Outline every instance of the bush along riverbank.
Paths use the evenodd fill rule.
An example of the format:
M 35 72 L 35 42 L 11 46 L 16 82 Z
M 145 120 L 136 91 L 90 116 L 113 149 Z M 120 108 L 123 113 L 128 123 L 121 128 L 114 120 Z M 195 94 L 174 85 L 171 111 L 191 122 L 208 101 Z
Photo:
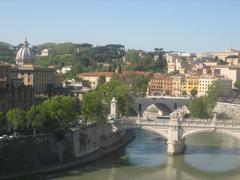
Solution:
M 10 139 L 0 140 L 0 179 L 19 176 L 23 176 L 38 173 L 45 173 L 55 171 L 57 171 L 95 161 L 121 148 L 134 139 L 135 135 L 133 130 L 120 131 L 112 134 L 111 126 L 92 125 L 86 128 L 84 132 L 76 130 L 70 133 L 67 133 L 63 139 L 59 140 L 55 134 L 46 134 L 31 136 L 18 137 Z

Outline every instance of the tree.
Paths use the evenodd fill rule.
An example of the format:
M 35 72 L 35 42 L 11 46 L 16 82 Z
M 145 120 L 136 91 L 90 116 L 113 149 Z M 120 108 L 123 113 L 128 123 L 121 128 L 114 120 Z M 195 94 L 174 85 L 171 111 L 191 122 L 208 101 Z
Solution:
M 102 101 L 100 96 L 99 96 L 98 92 L 94 91 L 90 91 L 83 95 L 83 101 L 81 111 L 84 116 L 86 120 L 87 121 L 93 123 L 105 123 L 106 121 L 106 110 L 104 105 Z
M 115 91 L 115 95 L 118 105 L 118 110 L 120 114 L 125 115 L 130 115 L 131 111 L 130 111 L 132 103 L 132 98 L 129 93 L 129 89 L 127 85 L 124 85 L 116 87 Z
M 3 112 L 0 112 L 0 127 L 2 127 L 4 123 L 3 120 L 4 122 L 4 116 Z
M 211 112 L 215 106 L 219 97 L 221 93 L 221 85 L 219 81 L 215 81 L 208 87 L 207 96 L 207 104 L 209 112 L 210 114 Z
M 6 120 L 5 116 L 3 112 L 0 112 L 0 131 L 1 130 L 3 130 L 6 124 Z M 0 132 L 1 135 L 1 131 Z
M 198 92 L 195 88 L 191 90 L 190 93 L 192 97 L 195 97 L 198 93 Z
M 104 84 L 105 84 L 106 80 L 106 77 L 104 75 L 100 75 L 102 76 L 99 76 L 98 80 L 97 85 L 100 86 Z
M 130 93 L 131 93 L 131 89 L 129 84 L 127 84 L 125 80 L 120 76 L 117 75 L 113 76 L 111 80 L 103 85 L 102 87 L 97 90 L 100 96 L 102 97 L 103 101 L 109 105 L 110 105 L 110 102 L 114 96 L 118 102 L 118 109 L 120 114 L 125 115 L 129 114 L 130 112 L 131 107 L 133 98 L 132 97 Z
M 195 118 L 208 118 L 209 116 L 208 110 L 206 104 L 207 102 L 206 97 L 199 97 L 201 98 L 193 99 L 191 102 L 189 106 L 189 109 L 191 113 L 191 116 Z
M 215 56 L 213 60 L 215 61 L 213 62 L 218 62 L 219 61 L 219 57 L 217 56 Z
M 165 94 L 166 96 L 170 96 L 171 94 L 170 90 L 166 90 Z
M 56 96 L 43 102 L 41 106 L 41 111 L 45 112 L 44 116 L 46 119 L 44 126 L 49 130 L 54 130 L 58 131 L 63 132 L 69 129 L 70 127 L 70 123 L 75 122 L 77 119 L 77 110 L 75 105 L 76 102 L 74 98 L 73 97 L 65 96 Z
M 124 77 L 124 81 L 129 85 L 130 94 L 133 96 L 137 97 L 141 96 L 144 97 L 146 93 L 149 79 L 147 76 L 143 75 L 128 75 Z
M 196 118 L 207 118 L 212 117 L 213 111 L 214 108 L 220 95 L 220 87 L 221 89 L 220 82 L 218 81 L 214 81 L 211 86 L 209 86 L 206 96 L 201 97 L 193 99 L 189 105 L 189 109 L 192 116 Z
M 29 111 L 27 113 L 29 119 L 31 123 L 31 125 L 34 131 L 34 133 L 35 135 L 37 130 L 42 130 L 44 126 L 44 122 L 46 121 L 45 114 L 41 106 L 42 105 L 35 106 L 34 104 Z
M 140 61 L 141 57 L 139 56 L 139 52 L 135 50 L 128 50 L 126 53 L 126 59 L 131 62 L 136 62 Z
M 182 96 L 187 96 L 187 92 L 184 90 L 181 92 Z
M 240 80 L 238 80 L 234 83 L 234 87 L 238 90 L 236 91 L 240 92 Z
M 5 42 L 1 42 L 0 40 L 0 61 L 4 61 L 6 62 L 13 63 L 14 61 L 15 56 L 14 51 L 14 47 L 9 44 Z
M 22 110 L 18 108 L 14 108 L 16 109 L 12 109 L 7 112 L 7 119 L 10 125 L 11 124 L 13 127 L 14 131 L 14 135 L 16 135 L 16 129 L 20 127 L 25 125 L 26 121 L 25 120 L 25 112 Z
M 219 65 L 224 65 L 229 64 L 227 62 L 221 59 L 219 59 L 217 63 Z

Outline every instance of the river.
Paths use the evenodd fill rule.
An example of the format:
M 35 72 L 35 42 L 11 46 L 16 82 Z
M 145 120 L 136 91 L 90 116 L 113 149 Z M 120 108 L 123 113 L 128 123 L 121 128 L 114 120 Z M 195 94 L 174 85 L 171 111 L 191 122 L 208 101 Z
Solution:
M 225 135 L 212 133 L 208 133 L 195 135 L 186 139 L 187 148 L 185 154 L 172 157 L 166 156 L 166 146 L 161 138 L 156 134 L 141 130 L 136 130 L 136 139 L 134 140 L 124 148 L 106 158 L 97 161 L 81 167 L 77 167 L 64 171 L 51 174 L 46 174 L 32 177 L 35 179 L 58 180 L 155 180 L 159 179 L 168 180 L 235 180 L 240 180 L 240 143 L 235 139 Z

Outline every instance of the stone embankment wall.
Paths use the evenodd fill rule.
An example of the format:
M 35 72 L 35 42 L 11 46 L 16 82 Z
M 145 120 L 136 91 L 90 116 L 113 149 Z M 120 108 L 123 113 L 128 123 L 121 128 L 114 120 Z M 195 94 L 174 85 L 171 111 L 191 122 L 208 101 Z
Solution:
M 214 110 L 216 113 L 217 111 L 217 118 L 219 119 L 230 120 L 237 123 L 240 122 L 240 104 L 236 104 L 228 103 L 218 102 Z
M 130 141 L 134 137 L 134 133 L 119 132 L 113 134 L 110 126 L 98 126 L 94 125 L 80 131 L 78 130 L 66 134 L 64 139 L 60 140 L 55 134 L 47 134 L 12 138 L 10 139 L 0 140 L 0 177 L 17 176 L 37 172 L 43 172 L 47 170 L 54 170 L 61 169 L 95 160 L 106 154 L 116 150 Z

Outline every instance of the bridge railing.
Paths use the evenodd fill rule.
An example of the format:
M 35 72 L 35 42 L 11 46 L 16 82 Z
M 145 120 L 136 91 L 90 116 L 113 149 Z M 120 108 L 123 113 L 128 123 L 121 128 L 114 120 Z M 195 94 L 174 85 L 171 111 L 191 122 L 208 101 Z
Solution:
M 179 126 L 192 127 L 217 127 L 234 128 L 238 128 L 240 127 L 240 123 L 232 120 L 219 120 L 213 121 L 213 119 L 196 119 L 189 118 L 185 119 L 181 120 L 183 121 L 179 121 Z M 135 125 L 133 124 L 140 125 L 148 125 L 167 126 L 171 126 L 170 124 L 170 120 L 162 119 L 157 119 L 159 118 L 154 119 L 138 117 L 134 117 L 130 116 L 132 117 L 120 117 L 114 120 L 110 120 L 112 121 L 109 123 L 118 124 L 128 124 Z
M 191 97 L 187 96 L 146 96 L 145 98 L 149 99 L 151 98 L 162 99 L 160 98 L 167 99 L 191 99 Z

